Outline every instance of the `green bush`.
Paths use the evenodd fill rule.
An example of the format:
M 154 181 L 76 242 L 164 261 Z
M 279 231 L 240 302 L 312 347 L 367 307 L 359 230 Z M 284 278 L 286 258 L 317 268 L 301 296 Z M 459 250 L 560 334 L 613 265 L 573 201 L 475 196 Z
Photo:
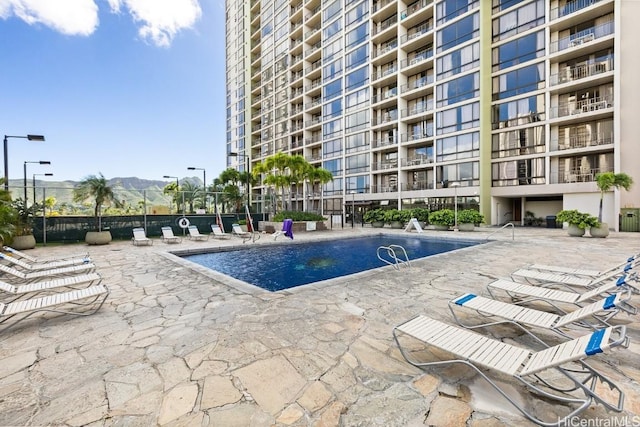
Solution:
M 484 216 L 476 210 L 472 209 L 462 210 L 458 211 L 457 219 L 458 217 L 458 223 L 466 223 L 479 224 L 484 221 Z
M 577 210 L 562 210 L 556 215 L 556 220 L 563 223 L 566 222 L 571 225 L 575 225 L 579 228 L 584 229 L 591 227 L 598 227 L 599 225 L 598 218 L 594 216 L 587 213 L 580 212 Z
M 423 208 L 413 208 L 411 211 L 412 217 L 415 217 L 418 221 L 427 223 L 429 220 L 429 213 L 430 213 L 429 209 Z
M 363 219 L 365 223 L 380 222 L 384 222 L 385 220 L 385 212 L 382 208 L 378 208 L 376 209 L 371 209 L 366 211 L 364 215 Z
M 323 216 L 316 214 L 308 212 L 294 211 L 284 211 L 276 214 L 273 218 L 273 222 L 281 222 L 285 219 L 291 219 L 294 221 L 324 221 L 325 219 Z
M 390 209 L 385 211 L 384 212 L 384 220 L 386 223 L 397 222 L 408 222 L 412 216 L 411 210 L 406 210 Z
M 442 210 L 431 212 L 429 215 L 429 223 L 432 224 L 448 226 L 453 226 L 455 221 L 455 214 L 453 210 L 449 209 L 442 209 Z

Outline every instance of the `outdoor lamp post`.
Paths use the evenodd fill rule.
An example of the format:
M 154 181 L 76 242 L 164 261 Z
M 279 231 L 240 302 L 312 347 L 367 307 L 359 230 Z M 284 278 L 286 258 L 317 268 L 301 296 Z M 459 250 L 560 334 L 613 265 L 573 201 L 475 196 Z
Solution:
M 453 182 L 453 183 L 449 185 L 454 188 L 454 229 L 457 230 L 458 228 L 457 217 L 458 205 L 457 192 L 457 188 L 461 186 L 459 182 Z
M 199 170 L 203 171 L 203 179 L 204 197 L 203 202 L 205 209 L 206 207 L 206 195 L 207 191 L 206 186 L 206 170 L 203 168 L 191 167 L 186 168 L 189 170 Z
M 175 176 L 172 176 L 164 175 L 163 178 L 168 179 L 175 179 L 176 181 L 176 195 L 179 190 L 179 178 Z M 176 196 L 176 203 L 178 204 L 178 201 Z M 177 207 L 177 211 L 179 212 L 179 207 Z
M 352 197 L 352 228 L 354 228 L 355 212 L 355 196 L 356 192 L 355 191 L 351 191 L 350 193 Z
M 53 173 L 46 173 L 42 174 L 33 174 L 32 178 L 33 192 L 33 197 L 34 205 L 36 202 L 36 176 L 53 176 Z
M 27 206 L 27 163 L 44 165 L 49 165 L 52 163 L 49 161 L 24 161 L 24 168 L 23 173 L 24 171 L 23 179 L 24 193 L 24 197 L 25 209 Z M 35 202 L 35 189 L 34 187 L 34 204 Z
M 234 157 L 238 157 L 242 156 L 245 158 L 245 162 L 247 178 L 246 186 L 247 204 L 247 208 L 250 204 L 250 169 L 249 156 L 245 154 L 240 154 L 237 152 L 231 152 L 227 155 Z
M 16 138 L 27 139 L 30 141 L 45 141 L 45 137 L 42 135 L 28 135 L 24 136 L 4 135 L 4 176 L 5 180 L 4 187 L 7 192 L 9 189 L 8 162 L 8 138 Z

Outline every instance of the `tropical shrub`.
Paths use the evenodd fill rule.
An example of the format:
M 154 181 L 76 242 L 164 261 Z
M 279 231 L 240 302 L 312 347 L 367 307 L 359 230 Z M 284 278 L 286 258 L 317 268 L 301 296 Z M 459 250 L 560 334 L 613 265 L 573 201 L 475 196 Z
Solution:
M 411 219 L 412 215 L 411 210 L 406 210 L 391 209 L 384 211 L 384 222 L 388 223 L 397 222 L 403 222 L 401 223 L 407 222 Z
M 429 213 L 430 213 L 429 209 L 423 208 L 413 208 L 411 211 L 412 217 L 415 217 L 418 221 L 427 223 L 429 220 Z
M 431 224 L 449 226 L 453 226 L 455 221 L 455 214 L 453 210 L 449 209 L 444 209 L 436 211 L 429 213 L 429 223 Z
M 323 216 L 316 214 L 308 212 L 296 211 L 283 211 L 278 213 L 273 217 L 273 221 L 277 222 L 281 222 L 285 219 L 291 219 L 294 221 L 324 221 L 325 219 Z
M 576 226 L 581 229 L 585 229 L 591 227 L 598 227 L 599 223 L 598 218 L 594 216 L 587 213 L 580 212 L 577 210 L 562 210 L 556 215 L 556 220 L 563 223 L 566 222 L 571 225 Z
M 480 223 L 484 222 L 484 216 L 475 209 L 466 209 L 464 210 L 460 210 L 457 215 L 458 223 L 480 224 Z
M 378 208 L 376 209 L 371 209 L 366 211 L 363 217 L 363 219 L 365 223 L 379 222 L 384 222 L 385 220 L 385 212 L 382 208 Z

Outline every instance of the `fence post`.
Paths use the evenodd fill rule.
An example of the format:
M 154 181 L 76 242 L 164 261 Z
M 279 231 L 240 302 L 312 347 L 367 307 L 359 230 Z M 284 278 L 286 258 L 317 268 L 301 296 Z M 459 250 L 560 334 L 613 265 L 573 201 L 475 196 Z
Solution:
M 46 189 L 43 185 L 42 191 L 43 189 L 43 246 L 46 246 L 46 209 L 45 205 L 46 195 Z M 35 196 L 34 198 L 34 204 L 35 202 Z M 35 192 L 35 188 L 34 186 L 34 190 Z

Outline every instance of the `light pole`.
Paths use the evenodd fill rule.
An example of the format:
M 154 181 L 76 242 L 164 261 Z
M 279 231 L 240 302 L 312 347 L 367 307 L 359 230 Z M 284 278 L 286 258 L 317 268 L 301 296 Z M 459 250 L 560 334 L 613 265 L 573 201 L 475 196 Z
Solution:
M 4 136 L 4 176 L 5 180 L 4 185 L 5 190 L 8 191 L 9 189 L 8 162 L 8 138 L 18 138 L 27 139 L 30 141 L 45 141 L 45 137 L 42 135 L 32 135 L 30 134 L 25 136 L 5 135 Z
M 245 160 L 246 172 L 247 177 L 246 181 L 247 208 L 250 204 L 250 169 L 249 156 L 245 154 L 240 154 L 237 152 L 231 152 L 227 155 L 234 157 L 238 157 L 243 156 Z
M 24 197 L 25 209 L 27 206 L 27 163 L 44 165 L 49 165 L 52 163 L 49 161 L 24 161 L 24 168 L 23 172 L 24 172 L 23 178 L 24 192 Z M 35 202 L 35 189 L 34 187 L 34 204 Z
M 355 196 L 356 192 L 355 191 L 351 191 L 350 193 L 352 196 L 352 210 L 351 214 L 352 218 L 352 228 L 354 228 L 355 212 Z
M 199 170 L 203 171 L 203 186 L 204 190 L 203 201 L 203 206 L 206 210 L 206 192 L 207 194 L 206 185 L 206 170 L 203 168 L 191 167 L 186 168 L 189 170 Z
M 163 178 L 168 179 L 175 179 L 176 181 L 176 202 L 177 206 L 179 204 L 178 201 L 178 197 L 177 197 L 179 189 L 179 178 L 175 176 L 172 176 L 164 175 Z M 177 208 L 178 214 L 179 212 L 179 205 Z
M 454 230 L 458 229 L 457 217 L 458 205 L 457 192 L 457 188 L 461 186 L 459 182 L 455 182 L 450 185 L 454 188 Z
M 36 176 L 53 176 L 53 173 L 46 173 L 42 174 L 33 174 L 32 178 L 33 192 L 33 197 L 34 205 L 36 202 Z M 43 209 L 44 211 L 44 207 L 43 205 Z

